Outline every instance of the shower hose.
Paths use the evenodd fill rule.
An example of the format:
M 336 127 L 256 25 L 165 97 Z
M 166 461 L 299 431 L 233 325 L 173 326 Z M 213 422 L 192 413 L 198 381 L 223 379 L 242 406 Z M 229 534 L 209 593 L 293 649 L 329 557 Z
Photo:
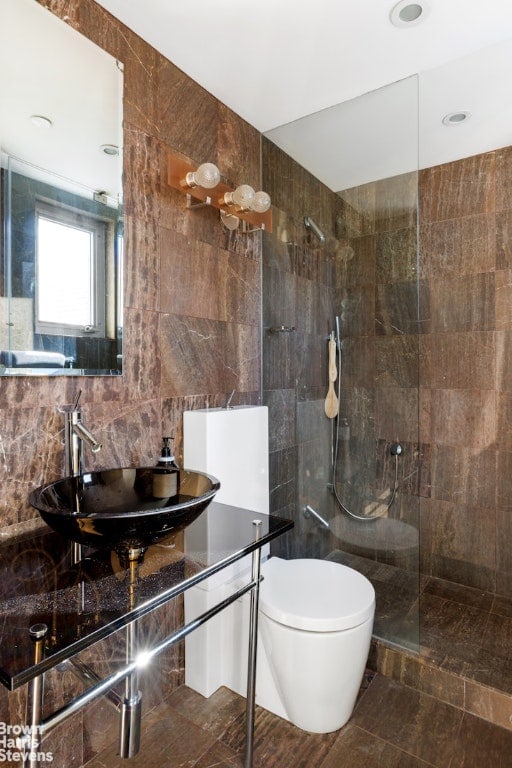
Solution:
M 369 522 L 382 517 L 382 514 L 370 515 L 360 515 L 350 510 L 340 499 L 336 485 L 336 470 L 338 461 L 340 421 L 340 413 L 339 409 L 335 419 L 335 427 L 333 431 L 332 460 L 332 492 L 337 504 L 344 513 L 352 519 L 364 522 Z M 398 488 L 398 456 L 402 453 L 402 449 L 401 445 L 397 443 L 392 451 L 395 461 L 394 485 L 390 497 L 385 505 L 387 512 L 393 504 Z M 338 367 L 338 403 L 341 403 L 341 370 L 342 344 L 339 331 L 339 320 L 337 316 L 336 321 L 336 338 L 339 364 Z

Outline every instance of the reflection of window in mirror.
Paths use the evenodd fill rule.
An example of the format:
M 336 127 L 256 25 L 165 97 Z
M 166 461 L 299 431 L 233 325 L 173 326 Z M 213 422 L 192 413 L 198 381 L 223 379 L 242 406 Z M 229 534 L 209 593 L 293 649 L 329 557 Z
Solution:
M 36 203 L 36 270 L 35 325 L 36 333 L 64 335 L 87 335 L 105 337 L 105 274 L 108 250 L 113 254 L 113 228 L 97 217 L 54 205 Z

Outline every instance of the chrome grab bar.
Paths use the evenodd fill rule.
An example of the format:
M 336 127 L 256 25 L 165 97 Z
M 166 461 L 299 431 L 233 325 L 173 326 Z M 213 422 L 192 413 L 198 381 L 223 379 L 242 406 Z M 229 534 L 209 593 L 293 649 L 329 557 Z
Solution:
M 323 527 L 328 530 L 330 530 L 330 526 L 328 522 L 315 510 L 314 510 L 309 504 L 305 506 L 303 514 L 307 518 L 313 518 Z

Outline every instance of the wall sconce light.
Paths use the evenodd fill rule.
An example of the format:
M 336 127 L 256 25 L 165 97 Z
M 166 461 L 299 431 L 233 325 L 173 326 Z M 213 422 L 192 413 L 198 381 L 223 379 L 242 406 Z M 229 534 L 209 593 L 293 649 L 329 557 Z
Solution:
M 169 185 L 187 196 L 187 207 L 195 209 L 210 206 L 219 209 L 222 223 L 230 230 L 235 230 L 242 221 L 242 231 L 246 233 L 258 230 L 272 231 L 272 216 L 270 195 L 263 191 L 255 192 L 251 186 L 243 184 L 234 188 L 222 182 L 219 169 L 212 163 L 204 163 L 195 168 L 191 163 L 175 153 L 168 153 L 168 181 Z M 215 197 L 209 191 L 215 188 Z
M 269 210 L 271 206 L 271 200 L 270 196 L 267 192 L 263 191 L 259 191 L 255 193 L 251 206 L 251 209 L 259 213 L 263 213 Z
M 213 189 L 219 184 L 221 176 L 220 177 L 220 172 L 216 165 L 207 162 L 200 165 L 196 171 L 191 171 L 187 172 L 185 178 L 181 181 L 181 185 L 191 188 L 198 186 L 207 189 Z
M 223 196 L 219 201 L 220 206 L 226 205 L 231 206 L 235 205 L 242 211 L 252 209 L 252 202 L 255 196 L 255 192 L 253 188 L 246 184 L 242 184 L 233 191 L 225 192 Z

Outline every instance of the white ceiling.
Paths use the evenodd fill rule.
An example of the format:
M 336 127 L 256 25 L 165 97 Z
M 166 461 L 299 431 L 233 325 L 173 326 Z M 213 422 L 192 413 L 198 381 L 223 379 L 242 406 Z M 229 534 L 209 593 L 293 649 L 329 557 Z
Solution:
M 421 72 L 419 99 L 420 164 L 421 168 L 512 143 L 512 42 L 512 0 L 414 0 L 424 5 L 423 22 L 404 29 L 391 25 L 389 16 L 395 0 L 263 0 L 253 3 L 213 0 L 97 0 L 103 6 L 234 111 L 268 136 L 335 191 L 398 172 L 413 157 L 416 164 L 416 102 L 407 89 L 389 92 L 390 99 L 377 95 L 374 102 L 361 101 L 361 118 L 357 114 L 358 105 L 351 105 L 347 116 L 339 114 L 333 128 L 331 107 Z M 444 127 L 440 121 L 447 112 L 470 110 L 471 121 L 458 127 Z M 285 125 L 324 109 L 324 113 L 292 126 Z M 405 123 L 406 140 L 414 142 L 400 155 Z M 482 54 L 470 55 L 489 47 L 491 59 Z M 397 101 L 407 91 L 407 108 Z
M 219 0 L 96 0 L 244 119 L 268 136 L 332 189 L 336 191 L 415 168 L 418 162 L 422 168 L 512 143 L 512 0 L 414 0 L 424 5 L 423 22 L 409 28 L 396 28 L 388 19 L 395 0 L 281 0 L 261 0 L 256 4 Z M 17 73 L 25 75 L 23 91 L 32 94 L 30 113 L 46 113 L 51 76 L 42 70 L 48 56 L 38 48 L 48 35 L 27 30 L 14 34 L 3 19 L 8 7 L 34 6 L 57 26 L 73 31 L 32 0 L 0 0 L 0 52 L 8 56 L 0 70 L 5 74 L 0 91 L 0 139 L 5 145 L 8 87 Z M 93 73 L 92 64 L 79 63 L 72 73 L 71 65 L 82 45 L 76 41 L 51 44 L 58 54 L 60 76 L 74 84 L 58 115 L 55 104 L 55 126 L 82 110 L 79 125 L 64 132 L 59 145 L 62 157 L 68 164 L 77 138 L 96 126 L 86 126 L 87 115 L 100 114 L 92 106 L 82 109 L 87 99 L 97 96 L 105 76 Z M 440 123 L 444 113 L 468 109 L 473 117 L 465 124 L 447 128 Z M 89 142 L 95 153 L 100 143 L 118 143 L 104 125 L 100 135 Z M 419 72 L 419 103 L 415 83 L 405 79 Z M 110 189 L 110 181 L 91 183 L 91 187 Z M 71 96 L 81 95 L 81 103 L 70 103 Z M 39 141 L 41 135 L 33 134 L 31 142 Z M 209 158 L 191 158 L 200 162 Z
M 6 155 L 23 160 L 32 167 L 23 169 L 24 174 L 48 181 L 48 175 L 40 169 L 50 170 L 59 177 L 58 187 L 89 196 L 95 191 L 103 191 L 110 197 L 112 206 L 117 204 L 120 191 L 121 167 L 120 158 L 105 155 L 99 148 L 105 144 L 120 145 L 122 128 L 122 74 L 115 59 L 33 0 L 0 0 L 0 143 L 3 164 Z M 52 121 L 52 128 L 37 127 L 29 118 L 33 115 L 45 116 Z M 14 169 L 22 170 L 18 163 Z

